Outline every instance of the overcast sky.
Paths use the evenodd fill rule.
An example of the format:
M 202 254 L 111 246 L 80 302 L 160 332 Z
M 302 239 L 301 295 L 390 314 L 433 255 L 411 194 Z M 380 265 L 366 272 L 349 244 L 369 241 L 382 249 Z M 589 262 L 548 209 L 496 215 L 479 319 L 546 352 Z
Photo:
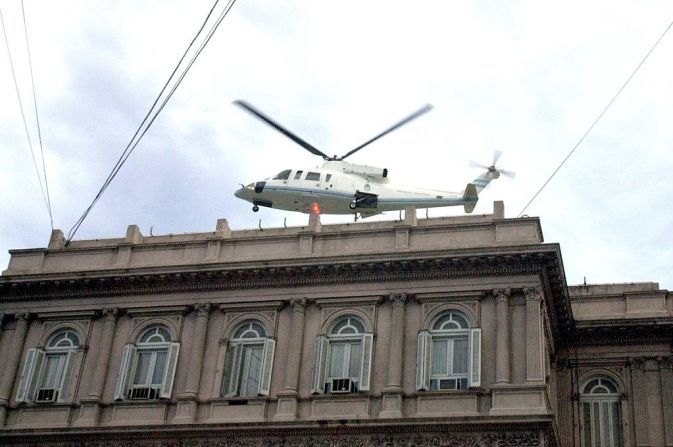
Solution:
M 673 19 L 672 1 L 459 2 L 331 1 L 238 1 L 156 122 L 76 235 L 76 239 L 123 237 L 128 224 L 138 224 L 145 235 L 213 231 L 217 218 L 227 218 L 232 229 L 268 227 L 305 224 L 305 215 L 266 209 L 254 214 L 249 204 L 232 196 L 238 184 L 261 179 L 286 168 L 312 167 L 322 161 L 231 104 L 234 99 L 245 99 L 327 154 L 343 154 L 423 105 L 433 103 L 434 110 L 350 158 L 352 162 L 389 168 L 391 181 L 457 192 L 481 172 L 467 166 L 471 159 L 488 164 L 494 150 L 503 150 L 502 167 L 516 171 L 516 179 L 499 179 L 483 192 L 474 213 L 492 213 L 493 200 L 504 200 L 506 217 L 515 217 L 563 159 Z M 25 5 L 55 227 L 67 232 L 89 204 L 209 10 L 212 1 L 25 1 Z M 653 281 L 673 290 L 673 37 L 672 30 L 573 156 L 525 213 L 541 219 L 545 242 L 560 242 L 568 284 L 589 283 Z M 34 171 L 4 44 L 0 56 L 0 271 L 8 265 L 8 249 L 47 246 L 50 233 L 49 220 Z M 0 0 L 33 142 L 39 155 L 19 1 Z M 462 213 L 462 207 L 429 210 L 430 217 Z M 322 222 L 346 222 L 352 218 L 324 216 Z

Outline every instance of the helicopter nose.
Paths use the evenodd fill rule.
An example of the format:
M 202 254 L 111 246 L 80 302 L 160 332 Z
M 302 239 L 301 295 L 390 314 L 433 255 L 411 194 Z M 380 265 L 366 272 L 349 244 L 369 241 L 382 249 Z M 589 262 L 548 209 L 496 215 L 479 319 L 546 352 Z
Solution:
M 250 183 L 244 187 L 241 183 L 241 188 L 240 188 L 234 192 L 234 195 L 238 198 L 246 199 L 245 198 L 250 195 L 250 193 L 254 191 L 254 187 L 255 185 L 254 183 Z

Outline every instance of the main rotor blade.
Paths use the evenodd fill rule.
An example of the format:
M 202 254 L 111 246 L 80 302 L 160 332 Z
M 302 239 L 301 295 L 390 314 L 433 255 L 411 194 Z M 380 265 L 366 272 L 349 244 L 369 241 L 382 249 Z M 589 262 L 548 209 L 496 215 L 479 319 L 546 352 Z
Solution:
M 305 149 L 314 154 L 323 157 L 326 161 L 330 158 L 324 153 L 300 138 L 278 124 L 260 112 L 244 101 L 240 100 L 236 100 L 234 103 L 268 124 L 275 129 L 280 132 Z
M 497 149 L 494 153 L 493 159 L 492 166 L 495 166 L 497 163 L 502 154 L 502 151 L 498 150 Z
M 469 167 L 474 168 L 490 169 L 489 168 L 489 166 L 484 165 L 473 160 L 470 160 L 469 165 Z
M 344 159 L 368 145 L 396 129 L 413 120 L 423 114 L 426 113 L 432 109 L 432 105 L 426 104 L 424 107 L 415 112 L 381 133 L 359 146 L 340 157 L 340 161 Z

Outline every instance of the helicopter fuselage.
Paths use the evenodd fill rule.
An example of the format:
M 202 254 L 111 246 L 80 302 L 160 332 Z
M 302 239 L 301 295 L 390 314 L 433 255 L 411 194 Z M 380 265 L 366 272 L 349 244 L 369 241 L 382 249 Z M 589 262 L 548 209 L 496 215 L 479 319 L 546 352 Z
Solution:
M 254 211 L 260 206 L 307 213 L 336 214 L 354 214 L 371 215 L 386 211 L 400 210 L 410 206 L 425 208 L 472 204 L 476 203 L 478 197 L 465 197 L 465 193 L 461 193 L 396 186 L 387 179 L 387 170 L 339 161 L 327 161 L 321 166 L 309 169 L 286 169 L 273 177 L 243 186 L 235 192 L 235 196 L 254 204 Z

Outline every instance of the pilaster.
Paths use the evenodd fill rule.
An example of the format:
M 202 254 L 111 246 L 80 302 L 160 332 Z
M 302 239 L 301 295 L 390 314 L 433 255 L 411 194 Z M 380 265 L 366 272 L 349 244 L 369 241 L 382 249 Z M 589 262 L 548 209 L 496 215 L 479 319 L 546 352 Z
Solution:
M 287 359 L 284 389 L 278 395 L 278 407 L 274 419 L 287 421 L 296 419 L 297 415 L 298 401 L 298 392 L 299 374 L 301 366 L 301 359 L 305 321 L 305 312 L 307 304 L 307 298 L 291 298 L 290 303 L 292 314 L 290 337 L 291 342 L 289 346 Z
M 403 293 L 394 293 L 389 296 L 389 300 L 392 304 L 392 311 L 390 341 L 388 360 L 388 382 L 382 393 L 382 409 L 378 416 L 381 418 L 400 418 L 403 416 L 402 411 L 402 397 L 403 393 L 401 385 L 403 358 L 402 354 L 404 346 L 404 322 L 405 304 L 407 300 L 407 295 Z
M 541 315 L 542 291 L 538 286 L 533 288 L 525 288 L 524 293 L 526 301 L 526 383 L 539 383 L 545 381 L 543 350 L 542 313 Z
M 494 289 L 492 292 L 496 299 L 496 384 L 509 384 L 511 380 L 510 361 L 511 354 L 510 351 L 511 347 L 510 338 L 510 311 L 509 298 L 511 294 L 511 289 Z
M 4 368 L 0 382 L 0 428 L 5 425 L 10 402 L 11 394 L 16 377 L 20 359 L 23 348 L 31 316 L 28 312 L 15 314 L 16 326 L 12 344 L 4 362 Z

